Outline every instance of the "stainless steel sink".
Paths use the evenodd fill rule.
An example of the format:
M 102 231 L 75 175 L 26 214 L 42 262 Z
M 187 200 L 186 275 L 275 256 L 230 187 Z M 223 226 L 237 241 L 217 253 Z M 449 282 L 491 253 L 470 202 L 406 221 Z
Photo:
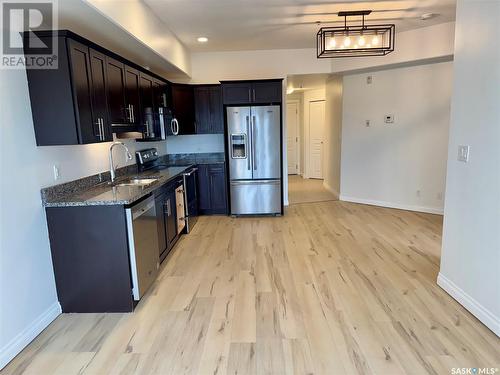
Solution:
M 131 179 L 124 180 L 117 182 L 116 182 L 112 185 L 117 186 L 146 186 L 151 184 L 157 181 L 159 179 L 157 178 L 133 178 Z

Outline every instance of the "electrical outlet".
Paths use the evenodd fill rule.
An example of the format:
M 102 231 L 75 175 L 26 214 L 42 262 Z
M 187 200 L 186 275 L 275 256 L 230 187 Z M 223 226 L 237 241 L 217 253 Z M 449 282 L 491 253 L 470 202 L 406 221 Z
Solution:
M 385 114 L 384 119 L 385 123 L 394 123 L 394 115 L 390 114 L 386 115 Z
M 470 146 L 466 145 L 459 145 L 458 148 L 458 158 L 457 156 L 458 161 L 464 162 L 468 162 L 469 160 L 469 158 Z
M 58 180 L 60 177 L 60 169 L 59 165 L 55 164 L 57 165 L 53 165 L 53 172 L 54 180 Z
M 367 84 L 372 84 L 372 79 L 373 79 L 371 75 L 370 75 L 366 77 L 366 80 Z

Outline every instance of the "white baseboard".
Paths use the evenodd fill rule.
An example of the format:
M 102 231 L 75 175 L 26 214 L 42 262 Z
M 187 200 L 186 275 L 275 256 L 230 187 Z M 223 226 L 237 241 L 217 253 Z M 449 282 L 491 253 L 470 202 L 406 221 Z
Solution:
M 478 319 L 498 336 L 500 337 L 500 317 L 497 317 L 490 311 L 483 306 L 453 282 L 443 275 L 440 272 L 437 279 L 437 284 L 445 291 Z
M 325 181 L 323 181 L 323 187 L 330 192 L 338 199 L 340 194 L 339 193 L 339 192 L 334 189 Z
M 385 201 L 372 200 L 360 198 L 352 197 L 340 194 L 339 199 L 342 201 L 371 205 L 405 210 L 435 214 L 443 215 L 444 212 L 442 208 L 428 207 L 422 206 L 418 206 L 399 204 L 394 203 Z
M 61 307 L 59 302 L 55 302 L 35 320 L 9 342 L 0 349 L 0 370 L 4 367 L 18 354 L 37 336 L 54 320 L 61 314 Z

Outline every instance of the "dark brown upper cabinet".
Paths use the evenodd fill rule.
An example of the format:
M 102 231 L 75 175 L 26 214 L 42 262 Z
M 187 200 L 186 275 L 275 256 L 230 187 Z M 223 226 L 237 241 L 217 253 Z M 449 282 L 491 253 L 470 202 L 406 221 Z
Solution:
M 194 91 L 195 112 L 196 134 L 210 134 L 223 133 L 224 131 L 222 101 L 220 85 L 201 85 L 199 86 L 195 86 Z
M 282 80 L 275 80 L 245 81 L 222 81 L 223 103 L 227 105 L 242 104 L 261 104 L 282 103 Z
M 47 69 L 41 70 L 27 69 L 27 74 L 34 126 L 37 146 L 83 144 L 108 141 L 113 138 L 107 111 L 106 64 L 104 55 L 82 43 L 62 37 L 58 37 L 58 69 Z M 40 36 L 41 41 L 51 36 Z
M 194 88 L 192 85 L 180 84 L 172 84 L 171 89 L 172 113 L 174 119 L 177 120 L 178 135 L 191 134 L 196 134 L 195 122 L 195 118 L 194 114 L 195 110 L 194 101 Z M 171 134 L 170 129 L 169 132 Z
M 35 133 L 37 145 L 72 145 L 111 141 L 114 133 L 144 130 L 144 107 L 150 107 L 157 110 L 161 103 L 167 100 L 165 93 L 168 82 L 153 73 L 142 71 L 140 67 L 129 61 L 78 35 L 66 30 L 35 32 L 38 38 L 48 43 L 54 34 L 58 37 L 57 69 L 27 69 L 27 74 Z M 33 33 L 25 33 L 24 38 L 31 38 Z

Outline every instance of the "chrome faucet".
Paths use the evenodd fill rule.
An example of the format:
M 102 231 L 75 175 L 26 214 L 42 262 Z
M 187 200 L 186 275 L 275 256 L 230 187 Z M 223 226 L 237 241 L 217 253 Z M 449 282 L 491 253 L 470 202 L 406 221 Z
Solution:
M 112 153 L 114 146 L 120 145 L 123 146 L 126 152 L 126 159 L 128 160 L 132 160 L 132 156 L 127 147 L 123 142 L 116 141 L 111 144 L 111 145 L 109 149 L 109 160 L 110 166 L 111 182 L 113 183 L 115 180 L 115 167 L 113 161 L 113 155 Z

